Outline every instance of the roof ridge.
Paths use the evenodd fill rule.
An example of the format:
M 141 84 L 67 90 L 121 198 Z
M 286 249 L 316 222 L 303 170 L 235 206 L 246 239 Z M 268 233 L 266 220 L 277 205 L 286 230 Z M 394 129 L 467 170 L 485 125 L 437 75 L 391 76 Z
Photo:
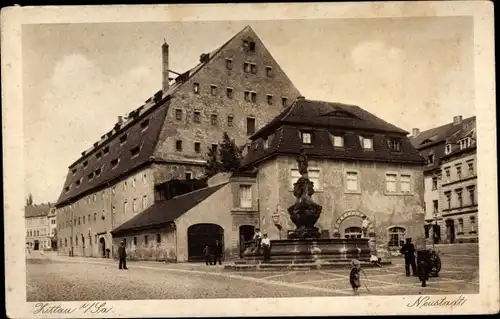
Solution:
M 166 200 L 165 201 L 165 202 L 172 201 L 172 200 L 180 198 L 180 197 L 188 195 L 205 190 L 207 190 L 221 186 L 219 187 L 221 187 L 229 183 L 230 182 L 225 182 L 215 185 L 209 186 L 202 188 L 186 193 L 179 195 L 176 196 L 170 199 Z

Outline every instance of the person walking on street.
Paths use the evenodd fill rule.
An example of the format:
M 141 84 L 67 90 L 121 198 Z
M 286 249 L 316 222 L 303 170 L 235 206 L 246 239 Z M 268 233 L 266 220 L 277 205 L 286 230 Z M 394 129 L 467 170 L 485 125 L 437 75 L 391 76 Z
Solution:
M 206 265 L 212 264 L 212 262 L 210 256 L 210 247 L 207 245 L 205 245 L 203 252 L 204 254 Z
M 430 258 L 429 253 L 426 251 L 420 251 L 418 252 L 417 253 L 417 265 L 419 280 L 421 281 L 421 285 L 422 287 L 426 287 L 426 283 L 429 279 L 429 273 L 430 271 L 429 262 L 428 262 Z
M 119 269 L 129 270 L 128 269 L 126 265 L 126 253 L 125 242 L 123 241 L 121 241 L 118 249 L 119 265 Z
M 407 238 L 406 240 L 406 244 L 403 245 L 400 251 L 400 253 L 404 255 L 405 261 L 405 268 L 406 276 L 410 276 L 410 265 L 412 272 L 413 276 L 417 276 L 416 266 L 415 259 L 415 251 L 416 251 L 414 246 L 411 242 L 411 238 Z
M 221 257 L 223 253 L 223 249 L 222 244 L 218 241 L 220 240 L 216 240 L 215 249 L 215 255 L 213 263 L 213 265 L 216 265 L 217 261 L 218 261 L 220 265 L 222 264 L 221 259 Z
M 262 240 L 261 239 L 261 244 L 263 248 L 264 257 L 264 261 L 268 261 L 270 258 L 270 247 L 271 245 L 270 240 L 267 235 L 268 234 L 264 234 Z

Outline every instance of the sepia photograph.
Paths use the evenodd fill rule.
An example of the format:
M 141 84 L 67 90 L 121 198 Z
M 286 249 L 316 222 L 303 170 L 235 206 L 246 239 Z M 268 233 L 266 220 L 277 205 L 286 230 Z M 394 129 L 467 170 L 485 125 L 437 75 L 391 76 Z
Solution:
M 7 282 L 7 291 L 26 306 L 23 317 L 145 316 L 310 314 L 368 314 L 355 303 L 381 303 L 378 314 L 485 313 L 498 311 L 498 245 L 494 82 L 493 65 L 493 37 L 478 41 L 480 26 L 493 35 L 492 7 L 479 1 L 475 12 L 489 17 L 482 26 L 464 4 L 373 3 L 319 4 L 136 6 L 82 8 L 103 16 L 91 21 L 77 7 L 66 9 L 78 18 L 73 22 L 55 9 L 15 8 L 2 12 L 2 94 L 7 106 L 3 111 L 5 185 L 15 183 L 5 197 L 6 254 L 6 266 L 19 280 Z M 27 19 L 16 23 L 16 47 L 5 39 L 16 10 Z M 212 301 L 227 304 L 236 303 L 224 312 L 203 311 Z M 14 73 L 9 60 L 17 56 L 15 82 L 9 85 L 3 72 Z M 271 300 L 282 308 L 256 310 L 263 300 Z M 136 306 L 142 301 L 158 301 L 157 306 Z M 122 302 L 137 310 L 133 313 L 123 310 Z M 325 307 L 325 300 L 335 302 L 336 307 Z M 7 169 L 17 165 L 15 177 Z M 355 7 L 366 8 L 357 17 Z M 107 19 L 115 14 L 124 20 Z M 316 10 L 324 5 L 323 16 Z M 134 13 L 145 12 L 139 20 Z M 248 18 L 237 13 L 248 11 Z M 176 309 L 174 302 L 185 302 Z M 41 14 L 31 21 L 38 9 Z M 485 46 L 478 56 L 478 46 Z

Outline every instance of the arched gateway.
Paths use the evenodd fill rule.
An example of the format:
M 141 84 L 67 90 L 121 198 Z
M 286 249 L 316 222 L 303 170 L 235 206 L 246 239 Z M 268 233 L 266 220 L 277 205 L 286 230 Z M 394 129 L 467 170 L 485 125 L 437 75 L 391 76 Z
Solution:
M 354 210 L 344 212 L 338 217 L 334 225 L 333 233 L 333 237 L 340 238 L 360 238 L 361 233 L 361 229 L 363 221 L 363 216 L 368 221 L 367 234 L 369 236 L 373 236 L 375 232 L 373 222 L 369 219 L 367 215 L 361 212 Z
M 190 226 L 187 231 L 188 235 L 187 241 L 188 247 L 188 261 L 199 261 L 204 260 L 204 255 L 203 251 L 206 244 L 213 248 L 217 239 L 224 246 L 224 231 L 222 227 L 216 224 L 207 224 L 195 224 Z

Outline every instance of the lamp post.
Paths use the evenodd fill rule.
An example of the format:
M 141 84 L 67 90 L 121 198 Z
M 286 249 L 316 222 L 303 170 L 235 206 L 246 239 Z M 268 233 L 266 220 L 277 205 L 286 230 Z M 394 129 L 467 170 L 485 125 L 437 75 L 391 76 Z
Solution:
M 432 244 L 433 252 L 435 249 L 435 242 L 437 238 L 436 233 L 436 231 L 438 227 L 438 214 L 436 210 L 435 209 L 433 213 L 434 217 L 434 221 L 435 223 L 433 229 L 433 233 Z

